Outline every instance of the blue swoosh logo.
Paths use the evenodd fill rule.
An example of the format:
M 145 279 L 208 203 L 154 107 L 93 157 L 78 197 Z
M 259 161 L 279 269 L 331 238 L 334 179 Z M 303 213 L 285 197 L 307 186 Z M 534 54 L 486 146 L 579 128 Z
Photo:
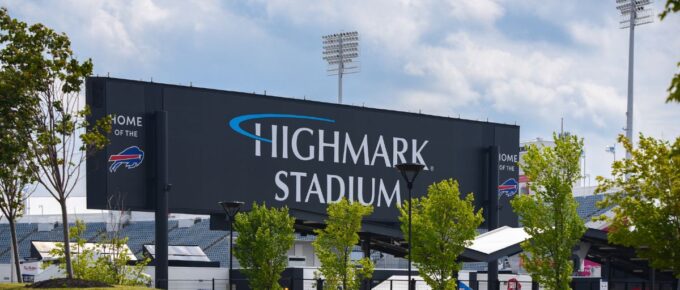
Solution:
M 231 129 L 240 134 L 253 139 L 269 143 L 273 142 L 271 139 L 267 139 L 253 134 L 244 130 L 244 129 L 240 127 L 241 123 L 246 121 L 260 119 L 278 119 L 282 118 L 287 119 L 299 119 L 319 121 L 331 123 L 335 123 L 335 120 L 325 118 L 310 116 L 301 115 L 285 114 L 251 114 L 247 115 L 242 115 L 234 118 L 230 120 L 229 125 Z

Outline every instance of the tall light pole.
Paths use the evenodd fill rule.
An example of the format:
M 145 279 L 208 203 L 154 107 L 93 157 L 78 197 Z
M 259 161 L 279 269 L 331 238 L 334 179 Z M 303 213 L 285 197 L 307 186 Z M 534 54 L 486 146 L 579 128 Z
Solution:
M 229 272 L 228 281 L 229 289 L 231 290 L 233 266 L 233 222 L 236 215 L 244 203 L 239 201 L 223 201 L 218 203 L 222 207 L 229 219 L 230 240 L 229 241 Z
M 402 163 L 395 166 L 400 172 L 406 182 L 408 190 L 408 201 L 409 199 L 408 208 L 408 290 L 414 290 L 412 283 L 411 273 L 412 255 L 411 251 L 412 249 L 412 190 L 413 184 L 415 179 L 419 173 L 425 166 L 421 164 L 411 163 Z
M 610 146 L 607 146 L 605 149 L 606 152 L 614 154 L 613 155 L 613 160 L 616 161 L 616 150 L 614 145 Z
M 359 72 L 360 69 L 358 60 L 359 54 L 359 42 L 358 32 L 354 31 L 355 32 L 345 32 L 322 36 L 323 50 L 323 59 L 329 64 L 327 69 L 328 75 L 338 75 L 338 103 L 342 104 L 342 80 L 344 74 L 355 73 Z
M 620 12 L 623 18 L 620 23 L 622 29 L 629 28 L 629 54 L 627 99 L 626 126 L 624 129 L 626 132 L 626 136 L 631 143 L 634 144 L 633 140 L 634 136 L 633 129 L 633 83 L 634 75 L 633 71 L 634 63 L 634 34 L 635 26 L 651 23 L 653 20 L 653 11 L 647 6 L 651 4 L 651 0 L 616 0 L 617 8 Z M 626 153 L 626 158 L 630 159 L 632 153 L 628 151 Z
M 586 187 L 586 154 L 585 150 L 582 150 L 581 155 L 583 158 L 583 181 L 582 186 L 585 187 Z

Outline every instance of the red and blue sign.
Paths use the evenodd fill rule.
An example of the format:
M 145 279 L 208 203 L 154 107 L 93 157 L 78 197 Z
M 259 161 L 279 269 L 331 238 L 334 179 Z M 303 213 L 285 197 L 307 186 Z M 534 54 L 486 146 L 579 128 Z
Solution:
M 509 178 L 498 186 L 498 191 L 499 197 L 505 195 L 509 197 L 511 197 L 515 195 L 518 191 L 518 184 L 517 180 L 513 178 Z
M 109 166 L 109 171 L 113 173 L 123 164 L 128 169 L 132 169 L 138 167 L 143 162 L 144 156 L 144 152 L 137 146 L 130 146 L 119 153 L 110 156 L 108 160 L 110 162 L 114 162 Z

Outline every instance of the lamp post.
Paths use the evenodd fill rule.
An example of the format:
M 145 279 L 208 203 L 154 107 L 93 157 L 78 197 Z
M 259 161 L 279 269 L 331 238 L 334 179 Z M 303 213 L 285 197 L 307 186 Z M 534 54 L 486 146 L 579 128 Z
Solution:
M 226 214 L 229 219 L 230 240 L 229 243 L 229 274 L 228 281 L 229 289 L 231 289 L 232 280 L 233 262 L 233 221 L 236 215 L 244 203 L 240 201 L 223 201 L 218 203 L 222 207 Z
M 398 164 L 394 167 L 399 170 L 403 177 L 406 182 L 408 190 L 408 201 L 409 199 L 408 208 L 408 290 L 413 290 L 411 280 L 411 267 L 412 261 L 411 253 L 412 245 L 412 190 L 413 184 L 415 179 L 419 173 L 425 166 L 421 164 L 411 163 L 401 163 L 403 164 Z

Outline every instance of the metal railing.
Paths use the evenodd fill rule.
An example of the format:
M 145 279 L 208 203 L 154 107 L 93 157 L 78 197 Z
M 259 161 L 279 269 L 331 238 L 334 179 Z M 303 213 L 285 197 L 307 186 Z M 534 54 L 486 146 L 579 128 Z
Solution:
M 166 281 L 170 290 L 242 290 L 250 289 L 247 279 L 234 279 L 230 281 L 228 279 L 170 279 Z M 279 285 L 285 290 L 342 290 L 341 288 L 337 289 L 329 289 L 323 279 L 293 279 L 283 278 L 279 281 Z M 673 282 L 663 281 L 657 281 L 652 288 L 649 283 L 639 282 L 609 281 L 608 288 L 612 290 L 675 290 Z M 408 290 L 408 280 L 402 279 L 390 279 L 386 280 L 377 280 L 365 281 L 361 288 L 364 290 Z M 513 280 L 507 281 L 498 281 L 496 285 L 495 289 L 500 290 L 532 290 L 532 283 L 528 280 Z M 488 281 L 482 280 L 475 280 L 471 281 L 459 281 L 458 289 L 463 290 L 489 290 L 489 285 Z M 574 280 L 571 284 L 571 289 L 588 290 L 600 290 L 600 280 L 590 281 L 580 281 Z M 414 290 L 431 290 L 431 288 L 422 280 L 412 280 Z M 229 281 L 232 285 L 231 289 L 228 288 Z
M 166 281 L 170 290 L 240 290 L 250 289 L 247 279 L 234 279 L 230 281 L 227 279 L 170 279 Z M 280 286 L 285 290 L 342 290 L 341 288 L 337 289 L 328 288 L 327 285 L 323 279 L 288 279 L 284 278 L 279 281 Z M 402 279 L 390 279 L 386 280 L 375 280 L 365 281 L 360 289 L 373 290 L 408 290 L 408 280 Z M 531 281 L 500 281 L 497 285 L 496 289 L 501 290 L 531 290 Z M 458 288 L 464 290 L 472 289 L 475 290 L 488 290 L 488 282 L 483 280 L 477 280 L 470 283 L 467 281 L 461 281 Z M 413 290 L 430 290 L 431 288 L 422 280 L 412 280 Z M 231 282 L 232 286 L 231 289 L 227 286 Z
M 653 288 L 649 281 L 624 281 L 610 280 L 607 284 L 608 289 L 615 290 L 675 290 L 674 283 L 671 281 L 656 281 Z M 571 289 L 582 290 L 599 290 L 601 283 L 598 278 L 598 280 L 582 281 L 572 280 L 571 285 Z

